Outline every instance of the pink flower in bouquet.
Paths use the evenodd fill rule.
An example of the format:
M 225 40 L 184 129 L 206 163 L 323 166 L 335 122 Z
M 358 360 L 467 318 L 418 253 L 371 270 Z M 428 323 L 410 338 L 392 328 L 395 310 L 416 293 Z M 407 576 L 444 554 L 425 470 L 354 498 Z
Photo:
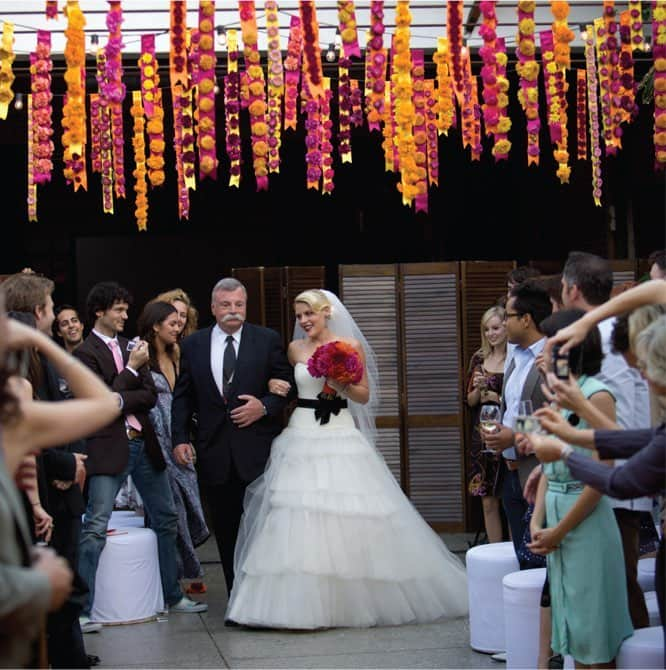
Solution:
M 325 377 L 333 379 L 342 384 L 358 383 L 361 379 L 363 374 L 363 364 L 357 351 L 349 344 L 339 341 L 333 341 L 317 348 L 307 363 L 309 373 L 314 377 Z M 335 390 L 324 383 L 323 393 L 331 396 L 335 395 Z

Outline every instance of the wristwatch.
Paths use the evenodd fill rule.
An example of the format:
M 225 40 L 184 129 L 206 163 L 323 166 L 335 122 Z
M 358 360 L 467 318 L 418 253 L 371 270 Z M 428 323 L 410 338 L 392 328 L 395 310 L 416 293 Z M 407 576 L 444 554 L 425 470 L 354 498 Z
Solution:
M 562 447 L 561 452 L 561 460 L 566 461 L 573 451 L 574 451 L 570 444 L 566 444 Z
M 263 410 L 263 415 L 264 417 L 268 415 L 268 410 L 265 404 L 265 403 L 262 402 Z

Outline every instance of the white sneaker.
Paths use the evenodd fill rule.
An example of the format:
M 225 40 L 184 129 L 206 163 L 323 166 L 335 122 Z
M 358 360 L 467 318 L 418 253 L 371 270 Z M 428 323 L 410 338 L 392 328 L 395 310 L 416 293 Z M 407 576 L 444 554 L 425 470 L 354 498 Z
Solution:
M 185 596 L 183 596 L 179 602 L 169 607 L 169 612 L 182 613 L 200 613 L 208 611 L 208 604 L 201 602 L 195 601 Z
M 102 627 L 102 624 L 94 622 L 92 622 L 88 616 L 79 616 L 79 622 L 82 633 L 86 634 L 89 633 L 93 633 L 101 631 Z

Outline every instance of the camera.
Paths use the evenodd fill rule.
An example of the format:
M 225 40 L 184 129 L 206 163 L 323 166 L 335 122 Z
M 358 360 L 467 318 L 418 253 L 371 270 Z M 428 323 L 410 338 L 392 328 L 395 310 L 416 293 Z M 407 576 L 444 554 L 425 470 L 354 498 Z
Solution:
M 133 351 L 138 346 L 139 342 L 140 341 L 138 337 L 128 341 L 126 349 L 129 352 Z
M 568 380 L 570 374 L 569 357 L 569 353 L 561 353 L 559 345 L 554 345 L 552 350 L 553 372 L 558 379 Z

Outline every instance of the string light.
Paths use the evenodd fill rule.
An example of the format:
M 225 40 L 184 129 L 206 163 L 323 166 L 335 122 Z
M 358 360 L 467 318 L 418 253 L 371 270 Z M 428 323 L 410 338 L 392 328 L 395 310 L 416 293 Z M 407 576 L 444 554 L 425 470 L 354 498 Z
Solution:
M 220 88 L 218 84 L 216 83 L 213 90 L 215 95 L 218 95 L 220 92 Z
M 325 58 L 327 62 L 332 63 L 337 59 L 337 56 L 334 43 L 330 43 L 327 50 L 325 54 Z
M 586 25 L 584 24 L 580 24 L 579 28 L 580 32 L 580 37 L 583 42 L 586 42 L 588 38 L 588 34 Z
M 15 109 L 20 110 L 22 110 L 24 105 L 23 99 L 23 93 L 19 92 L 15 94 L 15 100 L 14 105 Z

